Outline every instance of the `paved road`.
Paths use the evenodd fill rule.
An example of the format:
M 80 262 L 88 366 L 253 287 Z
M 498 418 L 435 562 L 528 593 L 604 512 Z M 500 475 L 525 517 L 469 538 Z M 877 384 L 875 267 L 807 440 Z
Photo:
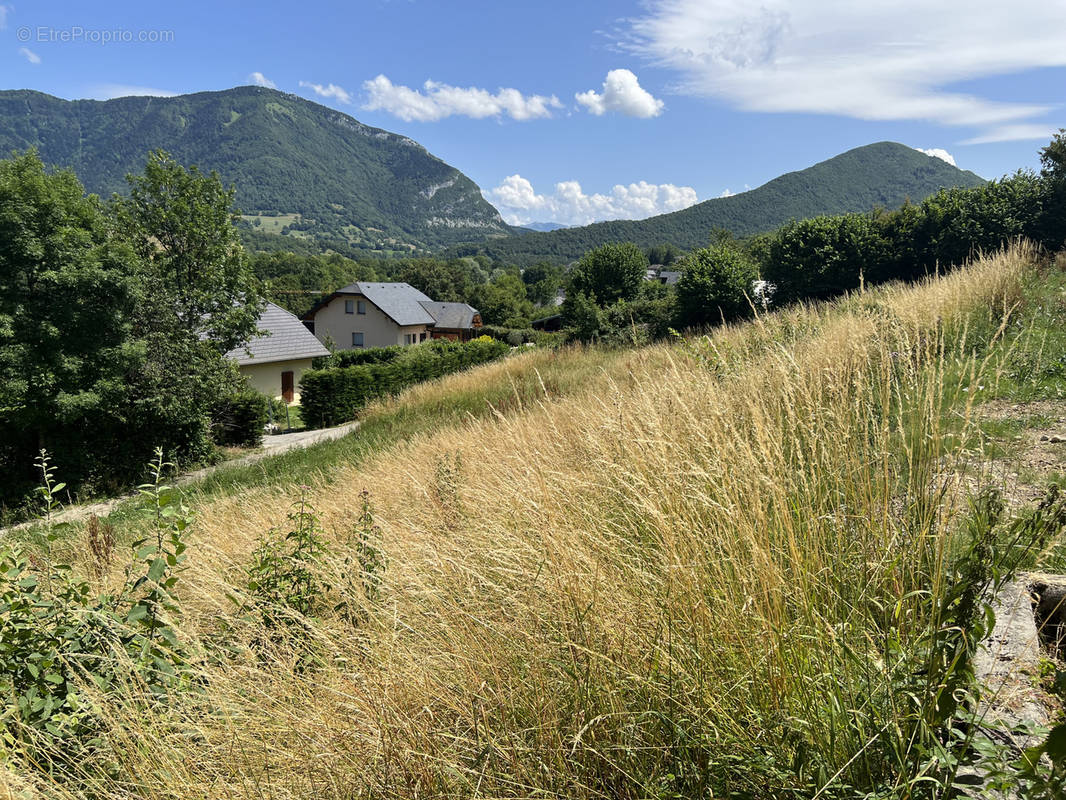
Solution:
M 201 479 L 221 468 L 253 464 L 265 458 L 320 442 L 338 439 L 355 431 L 359 427 L 359 422 L 351 422 L 337 427 L 269 436 L 265 436 L 262 449 L 244 456 L 181 475 L 174 482 L 181 485 Z M 53 515 L 53 522 L 73 522 L 86 519 L 91 516 L 105 516 L 122 503 L 136 496 L 131 494 L 100 502 L 70 506 Z M 0 534 L 25 528 L 35 525 L 38 521 L 31 521 L 0 529 Z

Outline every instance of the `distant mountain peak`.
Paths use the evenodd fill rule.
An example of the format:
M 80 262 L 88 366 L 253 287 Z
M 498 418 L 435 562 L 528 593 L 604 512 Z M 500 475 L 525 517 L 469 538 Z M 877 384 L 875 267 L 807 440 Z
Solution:
M 640 220 L 619 220 L 544 232 L 523 232 L 513 237 L 485 242 L 480 249 L 492 257 L 524 264 L 546 259 L 562 263 L 580 257 L 586 250 L 608 241 L 631 241 L 644 248 L 669 243 L 687 251 L 705 245 L 715 229 L 725 229 L 738 236 L 747 236 L 772 230 L 791 220 L 815 216 L 897 208 L 907 200 L 918 202 L 942 188 L 979 186 L 986 182 L 981 177 L 901 143 L 884 141 L 855 148 L 806 168 L 781 175 L 756 188 L 728 196 L 706 200 L 685 209 Z
M 466 239 L 505 236 L 513 231 L 467 176 L 429 153 L 423 146 L 408 137 L 366 125 L 347 114 L 287 92 L 252 85 L 170 97 L 131 96 L 106 101 L 64 100 L 30 90 L 0 91 L 0 148 L 4 153 L 36 147 L 46 163 L 72 167 L 89 191 L 105 196 L 126 190 L 125 175 L 142 171 L 149 151 L 159 148 L 169 151 L 179 162 L 218 172 L 225 183 L 236 186 L 236 203 L 245 215 L 247 238 L 254 243 L 273 239 L 322 250 L 411 252 L 429 250 Z

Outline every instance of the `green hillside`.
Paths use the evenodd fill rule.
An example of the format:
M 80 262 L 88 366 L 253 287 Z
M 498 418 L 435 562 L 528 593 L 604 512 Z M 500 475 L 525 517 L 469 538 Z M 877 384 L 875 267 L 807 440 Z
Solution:
M 125 174 L 142 170 L 150 149 L 166 149 L 182 163 L 218 171 L 224 182 L 236 185 L 238 206 L 244 211 L 249 243 L 279 243 L 311 244 L 316 252 L 336 244 L 336 249 L 408 252 L 511 233 L 471 180 L 406 137 L 364 125 L 345 114 L 289 94 L 265 88 L 245 87 L 173 97 L 127 97 L 107 101 L 65 100 L 29 90 L 0 91 L 0 154 L 36 146 L 46 163 L 72 167 L 88 190 L 105 196 L 125 190 Z
M 578 258 L 589 249 L 608 241 L 632 241 L 644 248 L 668 242 L 686 250 L 705 245 L 713 229 L 723 228 L 740 237 L 772 230 L 792 219 L 802 219 L 820 215 L 867 211 L 877 207 L 896 208 L 908 199 L 918 202 L 943 187 L 972 187 L 985 183 L 981 177 L 898 143 L 882 142 L 859 147 L 803 170 L 782 175 L 753 190 L 725 198 L 712 199 L 683 210 L 636 221 L 613 221 L 542 233 L 528 233 L 486 243 L 477 248 L 469 247 L 456 252 L 479 252 L 508 261 L 527 263 L 542 259 L 567 261 Z

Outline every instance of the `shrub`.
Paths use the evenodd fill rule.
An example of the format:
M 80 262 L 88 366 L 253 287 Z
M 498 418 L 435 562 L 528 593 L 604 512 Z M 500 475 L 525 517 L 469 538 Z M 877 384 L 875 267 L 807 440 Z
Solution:
M 583 293 L 590 297 L 594 296 L 602 305 L 610 305 L 620 300 L 633 300 L 638 294 L 644 281 L 648 262 L 647 257 L 636 245 L 628 243 L 608 243 L 587 252 L 570 274 L 568 293 Z
M 150 535 L 132 544 L 133 556 L 122 588 L 114 595 L 95 595 L 87 582 L 77 579 L 67 565 L 29 558 L 19 548 L 0 548 L 0 692 L 8 702 L 8 708 L 0 717 L 0 734 L 4 748 L 19 746 L 43 771 L 79 770 L 81 759 L 90 757 L 107 725 L 90 694 L 102 693 L 111 701 L 161 703 L 187 682 L 185 649 L 169 620 L 178 602 L 174 589 L 185 553 L 184 531 L 191 520 L 161 477 L 168 466 L 159 449 L 151 468 L 152 482 L 139 488 L 153 523 Z M 48 514 L 57 506 L 53 494 L 63 486 L 52 482 L 46 455 L 37 462 L 45 481 L 39 491 Z M 136 699 L 128 696 L 131 681 L 143 685 L 149 693 Z M 100 547 L 110 547 L 114 532 L 103 531 Z M 94 545 L 94 558 L 110 558 L 110 554 L 97 553 Z
M 727 244 L 719 244 L 693 252 L 682 260 L 680 267 L 682 274 L 677 286 L 677 314 L 679 327 L 691 327 L 733 320 L 750 314 L 749 296 L 757 274 L 756 266 L 740 250 Z
M 215 409 L 213 415 L 213 435 L 217 444 L 225 446 L 258 447 L 262 442 L 264 429 L 270 418 L 270 399 L 258 392 L 249 388 L 223 399 Z
M 382 361 L 305 372 L 301 380 L 301 402 L 303 417 L 307 425 L 327 426 L 349 420 L 370 400 L 400 391 L 416 383 L 432 379 L 498 358 L 509 351 L 509 345 L 486 336 L 465 343 L 435 340 L 411 347 L 400 347 L 397 354 Z

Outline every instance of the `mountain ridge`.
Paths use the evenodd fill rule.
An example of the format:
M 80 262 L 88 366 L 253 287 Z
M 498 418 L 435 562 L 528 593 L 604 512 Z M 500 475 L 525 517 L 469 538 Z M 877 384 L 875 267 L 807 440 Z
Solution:
M 897 208 L 907 200 L 918 202 L 942 188 L 979 186 L 987 182 L 979 176 L 897 142 L 882 141 L 854 148 L 803 169 L 785 173 L 755 188 L 727 197 L 709 199 L 684 209 L 639 220 L 614 220 L 547 232 L 524 232 L 504 239 L 453 249 L 462 254 L 482 253 L 498 259 L 525 264 L 540 260 L 564 261 L 579 258 L 587 249 L 607 241 L 631 241 L 644 248 L 670 243 L 686 251 L 706 244 L 713 230 L 724 229 L 737 236 L 748 236 L 772 230 L 791 220 L 817 216 Z
M 406 252 L 430 249 L 465 240 L 507 235 L 513 232 L 473 181 L 408 137 L 367 125 L 346 114 L 292 94 L 257 86 L 243 86 L 225 90 L 164 97 L 125 97 L 108 100 L 66 100 L 26 89 L 0 91 L 0 148 L 4 153 L 36 147 L 44 162 L 74 169 L 88 191 L 106 196 L 126 190 L 125 174 L 142 170 L 150 150 L 165 149 L 182 163 L 218 172 L 224 183 L 236 185 L 236 204 L 245 212 L 248 228 L 283 228 L 294 237 L 355 249 Z

